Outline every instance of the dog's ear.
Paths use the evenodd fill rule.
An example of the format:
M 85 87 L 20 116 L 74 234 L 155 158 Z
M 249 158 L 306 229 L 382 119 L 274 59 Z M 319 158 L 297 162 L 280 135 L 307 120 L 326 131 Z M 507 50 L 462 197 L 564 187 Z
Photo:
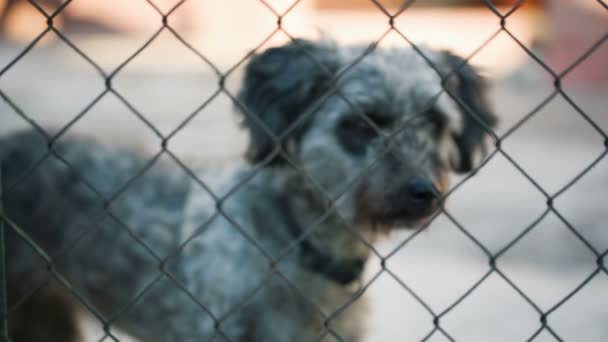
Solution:
M 480 162 L 487 152 L 488 132 L 497 125 L 497 119 L 488 100 L 488 85 L 486 80 L 478 74 L 476 70 L 463 59 L 446 51 L 442 51 L 440 69 L 445 72 L 444 88 L 456 102 L 460 113 L 460 122 L 453 127 L 457 127 L 451 133 L 456 148 L 450 156 L 450 163 L 453 170 L 459 173 L 469 172 Z
M 260 54 L 254 56 L 246 68 L 243 85 L 237 97 L 239 101 L 245 108 L 239 108 L 243 116 L 243 126 L 250 131 L 250 140 L 246 157 L 251 162 L 259 162 L 266 158 L 277 147 L 269 132 L 278 137 L 290 127 L 297 119 L 329 90 L 329 82 L 338 66 L 337 48 L 333 43 L 327 42 L 316 43 L 305 40 L 297 39 L 286 45 L 269 49 Z M 282 142 L 282 147 L 296 147 L 310 119 L 297 124 Z M 272 159 L 270 163 L 279 164 L 286 161 L 279 156 Z M 261 121 L 267 129 L 262 128 Z

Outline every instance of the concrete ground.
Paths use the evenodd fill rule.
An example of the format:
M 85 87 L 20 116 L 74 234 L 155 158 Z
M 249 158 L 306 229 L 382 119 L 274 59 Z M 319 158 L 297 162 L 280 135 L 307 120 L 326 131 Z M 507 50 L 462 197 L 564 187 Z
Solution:
M 605 197 L 608 190 L 608 158 L 604 158 L 578 181 L 554 199 L 554 208 L 560 213 L 548 212 L 532 230 L 496 260 L 500 272 L 491 272 L 473 292 L 439 319 L 439 326 L 456 341 L 527 341 L 541 326 L 540 315 L 513 286 L 543 311 L 550 310 L 590 276 L 589 282 L 547 317 L 548 326 L 564 341 L 608 341 L 608 273 L 597 270 L 596 257 L 573 233 L 568 224 L 599 254 L 608 251 L 608 214 Z M 500 251 L 547 211 L 546 198 L 508 159 L 514 160 L 550 195 L 555 194 L 606 151 L 605 141 L 566 100 L 558 95 L 524 125 L 503 141 L 502 148 L 507 155 L 499 153 L 451 196 L 448 214 L 492 253 Z M 437 315 L 449 308 L 490 270 L 487 254 L 443 214 L 424 232 L 417 236 L 387 260 L 394 277 L 385 271 L 368 288 L 371 308 L 367 341 L 419 341 L 433 330 L 432 316 L 396 279 L 406 285 Z M 58 127 L 70 121 L 104 90 L 104 82 L 96 72 L 63 44 L 51 44 L 33 50 L 0 77 L 0 89 L 30 117 L 44 127 Z M 194 60 L 181 60 L 195 57 L 162 45 L 157 47 L 170 49 L 177 59 L 154 60 L 153 53 L 144 52 L 115 77 L 112 86 L 164 134 L 169 133 L 217 89 L 217 81 L 209 68 Z M 238 128 L 238 120 L 230 112 L 230 101 L 221 94 L 170 141 L 169 148 L 193 166 L 235 162 L 242 153 L 247 137 Z M 102 141 L 137 148 L 151 156 L 159 147 L 158 138 L 113 95 L 104 97 L 70 129 L 72 133 L 95 136 Z M 501 123 L 498 134 L 503 135 L 553 91 L 552 80 L 529 59 L 514 72 L 494 80 L 492 95 Z M 566 77 L 563 83 L 566 93 L 604 132 L 608 131 L 606 88 L 572 86 Z M 28 126 L 4 101 L 0 101 L 0 135 Z M 4 67 L 24 47 L 0 42 L 0 69 Z M 400 231 L 378 247 L 383 256 L 390 253 L 411 234 Z M 90 341 L 97 341 L 102 335 L 95 322 L 88 321 Z M 379 260 L 373 258 L 366 272 L 368 282 L 379 270 Z M 534 341 L 558 341 L 545 329 Z M 238 71 L 226 81 L 233 92 L 238 85 Z M 439 331 L 429 341 L 448 341 Z M 183 63 L 199 64 L 195 67 L 174 67 Z M 155 68 L 146 68 L 147 63 L 155 64 Z

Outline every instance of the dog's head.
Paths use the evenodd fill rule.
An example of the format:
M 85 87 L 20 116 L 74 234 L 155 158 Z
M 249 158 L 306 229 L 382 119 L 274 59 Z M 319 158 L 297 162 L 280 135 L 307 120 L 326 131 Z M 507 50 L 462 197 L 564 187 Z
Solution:
M 448 188 L 449 172 L 466 173 L 473 169 L 485 152 L 484 139 L 497 121 L 488 104 L 484 81 L 464 60 L 444 51 L 423 50 L 424 55 L 433 63 L 434 67 L 412 49 L 376 49 L 352 64 L 366 49 L 362 47 L 340 47 L 333 43 L 296 40 L 284 46 L 270 49 L 254 57 L 246 69 L 243 87 L 238 97 L 244 118 L 244 126 L 250 130 L 250 143 L 246 158 L 253 163 L 263 162 L 270 167 L 291 169 L 294 164 L 301 170 L 294 173 L 292 185 L 307 194 L 313 202 L 326 204 L 336 199 L 336 208 L 343 218 L 356 225 L 391 227 L 396 226 L 412 226 L 438 209 L 442 195 Z

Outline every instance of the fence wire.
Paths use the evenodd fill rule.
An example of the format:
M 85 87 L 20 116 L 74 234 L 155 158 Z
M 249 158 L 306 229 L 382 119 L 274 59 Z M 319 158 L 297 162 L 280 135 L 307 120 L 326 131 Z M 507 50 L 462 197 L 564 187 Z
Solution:
M 486 6 L 496 17 L 496 30 L 457 67 L 448 74 L 442 73 L 420 47 L 395 25 L 395 20 L 410 8 L 415 1 L 405 1 L 396 11 L 392 11 L 377 0 L 370 0 L 387 18 L 386 30 L 379 36 L 348 66 L 335 75 L 324 64 L 309 53 L 310 60 L 328 76 L 333 84 L 378 47 L 388 34 L 395 33 L 424 59 L 429 66 L 434 69 L 444 84 L 500 34 L 505 34 L 540 67 L 550 74 L 553 80 L 553 90 L 542 101 L 502 134 L 497 134 L 469 109 L 469 113 L 487 132 L 493 140 L 493 148 L 484 161 L 443 195 L 444 199 L 459 189 L 491 160 L 499 155 L 505 157 L 546 200 L 546 208 L 536 219 L 495 254 L 487 247 L 445 208 L 428 220 L 427 225 L 438 215 L 443 215 L 488 258 L 488 270 L 455 300 L 442 311 L 437 311 L 416 291 L 387 266 L 387 262 L 419 235 L 422 229 L 415 232 L 388 253 L 381 253 L 355 229 L 342 220 L 350 233 L 358 237 L 380 261 L 380 270 L 367 279 L 353 296 L 333 312 L 326 312 L 276 266 L 300 245 L 330 215 L 336 214 L 335 207 L 342 194 L 332 196 L 301 168 L 282 147 L 284 140 L 306 121 L 319 108 L 311 107 L 285 131 L 277 135 L 256 115 L 248 110 L 226 86 L 226 80 L 278 33 L 287 36 L 295 45 L 299 42 L 283 25 L 283 18 L 305 0 L 296 0 L 283 11 L 277 11 L 270 2 L 259 0 L 260 5 L 268 9 L 276 19 L 276 27 L 249 52 L 224 72 L 171 26 L 171 17 L 187 0 L 180 1 L 168 10 L 163 10 L 152 0 L 144 1 L 158 13 L 159 27 L 140 47 L 110 72 L 104 69 L 55 26 L 56 19 L 72 4 L 73 0 L 67 0 L 50 13 L 34 0 L 29 2 L 46 21 L 46 27 L 13 59 L 0 70 L 0 78 L 18 63 L 46 36 L 53 35 L 75 52 L 88 64 L 94 68 L 104 82 L 104 89 L 70 121 L 65 123 L 56 133 L 50 134 L 32 118 L 6 93 L 0 88 L 0 96 L 13 112 L 45 137 L 48 147 L 46 154 L 17 180 L 11 184 L 5 184 L 0 196 L 0 245 L 4 229 L 12 229 L 45 261 L 49 275 L 11 307 L 0 307 L 4 324 L 11 313 L 38 289 L 52 280 L 56 281 L 88 310 L 100 323 L 105 334 L 100 340 L 119 340 L 112 332 L 113 323 L 148 292 L 157 282 L 164 278 L 170 281 L 199 307 L 213 322 L 218 335 L 228 340 L 222 325 L 232 314 L 240 309 L 273 277 L 278 276 L 317 311 L 323 320 L 323 331 L 318 339 L 331 335 L 337 340 L 344 340 L 332 327 L 332 321 L 354 302 L 383 274 L 390 276 L 430 314 L 433 327 L 421 340 L 426 341 L 438 334 L 450 341 L 457 341 L 442 324 L 443 318 L 455 308 L 493 274 L 502 278 L 537 314 L 540 323 L 537 330 L 526 340 L 531 341 L 545 331 L 559 341 L 564 340 L 548 322 L 549 316 L 600 274 L 608 275 L 608 270 L 605 261 L 608 250 L 598 250 L 554 206 L 555 200 L 579 181 L 608 154 L 608 135 L 572 98 L 563 88 L 561 81 L 604 44 L 608 36 L 607 32 L 569 66 L 560 71 L 554 70 L 518 38 L 508 27 L 507 22 L 525 2 L 519 1 L 504 13 L 489 0 L 484 1 Z M 145 249 L 158 265 L 158 274 L 128 302 L 111 316 L 105 316 L 74 289 L 68 280 L 55 269 L 53 259 L 61 257 L 95 229 L 87 230 L 71 244 L 52 257 L 41 247 L 16 223 L 1 210 L 2 198 L 21 182 L 25 180 L 47 159 L 55 159 L 77 174 L 77 168 L 57 151 L 55 143 L 66 134 L 103 99 L 111 96 L 117 99 L 158 138 L 158 150 L 139 171 L 110 196 L 105 195 L 80 176 L 80 181 L 103 201 L 105 215 L 91 218 L 92 226 L 96 227 L 108 217 L 116 223 L 139 245 Z M 169 32 L 174 38 L 211 68 L 217 79 L 217 89 L 167 134 L 163 134 L 151 120 L 114 87 L 113 80 L 163 32 Z M 166 256 L 161 255 L 133 232 L 130 227 L 109 209 L 114 201 L 157 162 L 161 156 L 168 156 L 203 190 L 215 201 L 217 211 L 174 251 Z M 222 196 L 215 194 L 208 185 L 171 150 L 170 140 L 222 94 L 226 95 L 257 125 L 269 135 L 275 144 L 274 150 L 243 179 Z M 277 256 L 271 255 L 234 219 L 223 208 L 225 202 L 242 186 L 253 178 L 258 170 L 269 165 L 278 156 L 284 158 L 291 167 L 304 175 L 322 197 L 328 201 L 330 209 L 303 232 Z M 216 217 L 223 217 L 268 260 L 268 273 L 257 287 L 220 316 L 212 312 L 166 267 L 195 237 L 202 233 Z M 604 140 L 604 151 L 558 191 L 552 192 L 545 189 L 508 153 L 502 148 L 502 142 L 521 128 L 557 96 L 563 98 Z M 569 293 L 547 310 L 543 309 L 497 266 L 497 260 L 525 237 L 549 214 L 554 214 L 567 228 L 596 258 L 595 269 Z M 380 134 L 379 128 L 337 88 L 333 88 L 324 96 L 337 95 Z M 444 88 L 433 99 L 444 93 L 458 103 L 463 104 L 457 96 Z M 384 138 L 386 145 L 390 146 L 392 138 L 398 134 L 399 130 Z M 372 168 L 373 164 L 363 170 L 353 184 Z M 603 10 L 608 10 L 606 3 L 596 0 Z M 3 323 L 0 332 L 5 333 L 7 328 Z M 394 153 L 388 147 L 384 153 Z M 2 306 L 6 303 L 2 292 Z

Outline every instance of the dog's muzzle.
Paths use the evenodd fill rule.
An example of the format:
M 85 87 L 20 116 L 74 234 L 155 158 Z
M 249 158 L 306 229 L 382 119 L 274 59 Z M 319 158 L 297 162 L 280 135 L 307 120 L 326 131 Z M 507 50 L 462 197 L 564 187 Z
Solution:
M 404 203 L 413 219 L 419 219 L 427 216 L 431 214 L 437 209 L 441 195 L 435 186 L 433 182 L 427 179 L 419 177 L 414 177 L 406 183 L 403 193 L 405 203 Z
M 364 204 L 368 210 L 372 223 L 391 228 L 398 226 L 409 227 L 414 227 L 422 220 L 430 216 L 439 209 L 442 197 L 440 192 L 431 180 L 421 177 L 415 177 L 404 180 L 401 184 L 397 184 L 387 189 L 381 199 L 377 199 L 370 203 Z

